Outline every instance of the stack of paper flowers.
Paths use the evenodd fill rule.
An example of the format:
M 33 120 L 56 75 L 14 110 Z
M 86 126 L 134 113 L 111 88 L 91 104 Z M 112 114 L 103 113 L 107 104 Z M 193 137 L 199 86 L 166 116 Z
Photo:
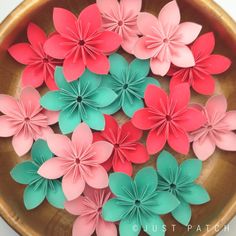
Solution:
M 95 232 L 99 236 L 116 236 L 118 232 L 122 236 L 136 236 L 143 230 L 149 235 L 165 236 L 165 223 L 160 216 L 170 213 L 176 221 L 185 226 L 189 224 L 192 214 L 190 205 L 200 205 L 210 201 L 210 197 L 204 187 L 195 182 L 201 174 L 202 162 L 212 156 L 216 147 L 226 151 L 236 151 L 236 111 L 227 111 L 227 101 L 223 94 L 215 94 L 215 80 L 213 76 L 226 71 L 231 63 L 227 57 L 213 53 L 215 43 L 214 34 L 210 32 L 199 36 L 202 27 L 197 23 L 181 22 L 180 12 L 176 1 L 170 2 L 154 15 L 142 11 L 142 0 L 97 0 L 97 3 L 86 7 L 77 17 L 66 9 L 54 8 L 53 19 L 55 31 L 48 35 L 37 25 L 30 23 L 27 30 L 28 42 L 12 45 L 8 50 L 10 55 L 18 62 L 25 65 L 21 78 L 22 91 L 17 99 L 5 94 L 0 94 L 0 137 L 12 137 L 12 146 L 19 157 L 31 152 L 29 160 L 21 162 L 12 169 L 11 176 L 18 183 L 26 186 L 23 197 L 25 206 L 28 210 L 36 209 L 45 199 L 54 207 L 64 209 L 76 216 L 72 236 L 89 236 Z M 192 148 L 196 156 L 179 164 L 174 155 L 164 150 L 168 146 L 175 152 L 186 156 Z M 213 95 L 205 104 L 191 104 L 191 88 L 202 96 Z M 156 75 L 171 77 L 168 91 L 163 88 L 158 80 Z M 48 89 L 44 94 L 40 95 L 36 89 L 44 85 L 44 81 Z M 126 54 L 133 54 L 133 61 L 126 61 Z M 156 168 L 146 166 L 156 161 Z M 136 164 L 140 170 L 136 172 Z M 58 123 L 59 129 L 54 127 Z

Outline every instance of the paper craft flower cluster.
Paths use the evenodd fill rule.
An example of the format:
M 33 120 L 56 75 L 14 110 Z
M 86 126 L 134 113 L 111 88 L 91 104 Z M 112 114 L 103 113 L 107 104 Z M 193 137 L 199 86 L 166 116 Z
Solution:
M 12 179 L 21 184 L 28 185 L 24 192 L 24 203 L 26 208 L 30 210 L 39 206 L 46 198 L 51 205 L 57 208 L 64 208 L 70 213 L 79 217 L 74 221 L 73 236 L 91 235 L 96 231 L 97 236 L 117 236 L 116 222 L 119 223 L 119 235 L 138 235 L 142 228 L 148 235 L 165 235 L 163 221 L 159 215 L 170 213 L 181 224 L 187 226 L 191 219 L 191 205 L 199 205 L 208 202 L 210 198 L 206 190 L 195 182 L 200 175 L 203 161 L 207 160 L 214 152 L 216 147 L 229 151 L 236 151 L 236 111 L 227 111 L 227 101 L 224 95 L 214 95 L 207 102 L 205 106 L 191 103 L 191 88 L 201 95 L 213 95 L 215 90 L 215 80 L 212 75 L 223 73 L 230 67 L 231 61 L 225 56 L 212 54 L 215 44 L 214 34 L 210 32 L 199 36 L 202 26 L 191 22 L 180 23 L 180 12 L 176 1 L 172 1 L 163 7 L 157 17 L 149 13 L 141 12 L 142 0 L 97 0 L 97 3 L 86 7 L 78 17 L 66 9 L 54 8 L 53 19 L 55 31 L 47 36 L 43 30 L 33 23 L 29 24 L 27 31 L 29 43 L 18 43 L 8 49 L 10 55 L 21 64 L 26 65 L 21 76 L 22 88 L 18 99 L 0 93 L 0 137 L 12 137 L 12 145 L 18 156 L 23 156 L 31 150 L 32 159 L 17 164 L 11 171 Z M 166 144 L 177 153 L 188 155 L 191 144 L 197 159 L 187 159 L 179 165 L 174 156 L 165 150 Z M 135 165 L 148 164 L 149 155 L 160 153 L 157 159 L 157 170 L 151 167 L 141 168 L 132 180 Z M 162 88 L 155 75 L 170 76 L 170 86 L 168 93 Z M 126 52 L 137 57 L 128 62 L 125 56 L 116 53 L 120 46 Z M 111 116 L 120 111 L 130 120 L 121 122 Z M 35 90 L 45 82 L 49 89 L 42 96 Z M 59 129 L 49 127 L 58 123 Z M 55 134 L 56 129 L 63 134 Z

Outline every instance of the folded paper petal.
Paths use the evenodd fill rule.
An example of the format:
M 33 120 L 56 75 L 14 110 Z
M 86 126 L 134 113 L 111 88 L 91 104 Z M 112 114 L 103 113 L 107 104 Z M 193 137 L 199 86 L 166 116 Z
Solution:
M 236 134 L 233 132 L 225 132 L 227 133 L 222 133 L 218 138 L 217 137 L 215 141 L 217 146 L 218 147 L 223 150 L 232 151 L 236 151 Z
M 159 75 L 163 76 L 167 74 L 167 73 L 170 68 L 171 62 L 168 60 L 164 60 L 162 61 L 157 58 L 151 58 L 150 62 L 150 66 L 153 73 Z
M 151 154 L 151 155 L 156 153 L 163 149 L 164 146 L 167 140 L 166 137 L 165 132 L 157 133 L 157 131 L 155 130 L 151 130 L 148 134 L 147 140 L 146 142 L 148 153 Z
M 176 220 L 180 223 L 186 226 L 188 225 L 191 219 L 191 216 L 192 214 L 190 206 L 186 202 L 182 201 L 181 201 L 179 206 L 171 213 L 172 215 L 175 219 Z
M 153 15 L 149 13 L 145 12 L 141 12 L 138 17 L 137 22 L 138 27 L 140 31 L 143 35 L 148 35 L 153 33 L 152 30 L 152 26 L 156 26 L 157 22 L 157 18 Z
M 141 229 L 141 227 L 139 223 L 138 224 L 138 220 L 134 217 L 130 219 L 125 219 L 121 220 L 120 224 L 119 225 L 119 230 L 120 236 L 126 236 L 128 234 L 130 236 L 138 236 Z M 135 226 L 135 231 L 134 229 Z
M 21 132 L 13 136 L 12 143 L 14 149 L 18 156 L 22 156 L 26 154 L 30 149 L 33 143 L 33 137 L 29 136 L 31 135 L 27 135 L 23 132 Z
M 227 123 L 227 127 L 232 130 L 236 130 L 236 122 L 235 124 L 236 116 L 236 111 L 231 111 L 227 112 L 223 121 L 226 125 Z
M 102 163 L 106 161 L 107 161 L 107 159 L 111 156 L 113 149 L 113 145 L 107 142 L 103 141 L 99 141 L 94 143 L 93 143 L 92 147 L 94 151 L 96 154 L 95 153 L 96 160 L 98 163 Z
M 86 216 L 79 216 L 75 221 L 73 225 L 72 236 L 88 236 L 92 235 L 95 230 L 95 220 L 91 220 L 90 217 Z
M 164 224 L 163 220 L 158 216 L 153 217 L 149 216 L 150 217 L 143 217 L 142 220 L 142 226 L 145 230 L 147 234 L 155 236 L 153 235 L 164 236 L 165 234 L 165 232 L 163 228 Z
M 117 230 L 115 224 L 108 222 L 107 222 L 102 219 L 101 218 L 98 222 L 96 229 L 96 232 L 97 236 L 117 236 Z
M 121 172 L 126 174 L 130 176 L 131 176 L 133 172 L 133 168 L 131 163 L 128 159 L 127 161 L 128 158 L 123 160 L 121 160 L 118 156 L 114 155 L 113 160 L 113 168 L 114 172 Z
M 27 35 L 28 39 L 32 46 L 36 47 L 40 44 L 38 43 L 44 44 L 45 40 L 46 42 L 47 37 L 44 31 L 39 27 L 35 24 L 34 23 L 30 23 L 28 26 L 27 31 Z
M 9 137 L 14 135 L 16 131 L 16 127 L 11 123 L 8 116 L 4 115 L 3 115 L 1 116 L 0 117 L 0 128 L 1 126 L 0 133 L 0 137 Z

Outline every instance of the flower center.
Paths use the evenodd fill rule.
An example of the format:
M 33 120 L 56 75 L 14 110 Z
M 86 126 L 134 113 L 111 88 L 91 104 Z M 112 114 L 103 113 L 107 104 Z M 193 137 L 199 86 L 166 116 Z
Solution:
M 128 84 L 124 84 L 123 87 L 123 89 L 127 89 L 128 88 Z
M 168 38 L 164 38 L 166 39 L 163 39 L 163 43 L 168 44 L 169 43 L 169 39 Z
M 119 148 L 119 144 L 114 144 L 114 148 L 116 149 Z
M 81 159 L 77 158 L 75 160 L 76 165 L 79 165 L 80 164 L 80 160 Z
M 79 40 L 78 44 L 81 46 L 84 46 L 85 45 L 85 41 L 83 40 Z
M 78 103 L 81 103 L 82 101 L 82 97 L 80 96 L 78 96 L 76 100 L 77 100 Z
M 102 212 L 102 207 L 99 207 L 97 210 L 97 211 L 100 215 Z
M 123 25 L 123 21 L 121 20 L 119 21 L 118 22 L 118 26 L 122 26 Z
M 169 123 L 172 119 L 170 115 L 166 115 L 166 119 Z
M 25 117 L 24 120 L 27 124 L 30 120 L 30 118 L 29 117 Z
M 136 206 L 140 206 L 141 202 L 141 201 L 137 199 L 136 201 L 135 199 L 135 204 Z
M 176 189 L 176 185 L 172 183 L 171 185 L 170 183 L 170 188 L 171 190 L 175 190 Z

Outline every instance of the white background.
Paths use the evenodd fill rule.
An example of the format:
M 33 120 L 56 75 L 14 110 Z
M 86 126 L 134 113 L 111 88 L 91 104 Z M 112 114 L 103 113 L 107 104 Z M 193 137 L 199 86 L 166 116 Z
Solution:
M 20 3 L 23 1 L 21 0 L 0 0 L 0 22 Z M 234 0 L 215 0 L 221 7 L 225 9 L 227 13 L 231 15 L 235 20 L 236 22 L 236 1 Z M 19 235 L 13 231 L 2 219 L 0 216 L 0 236 L 17 236 Z M 236 216 L 232 221 L 229 226 L 230 232 L 222 232 L 217 235 L 219 236 L 235 236 L 236 234 Z

